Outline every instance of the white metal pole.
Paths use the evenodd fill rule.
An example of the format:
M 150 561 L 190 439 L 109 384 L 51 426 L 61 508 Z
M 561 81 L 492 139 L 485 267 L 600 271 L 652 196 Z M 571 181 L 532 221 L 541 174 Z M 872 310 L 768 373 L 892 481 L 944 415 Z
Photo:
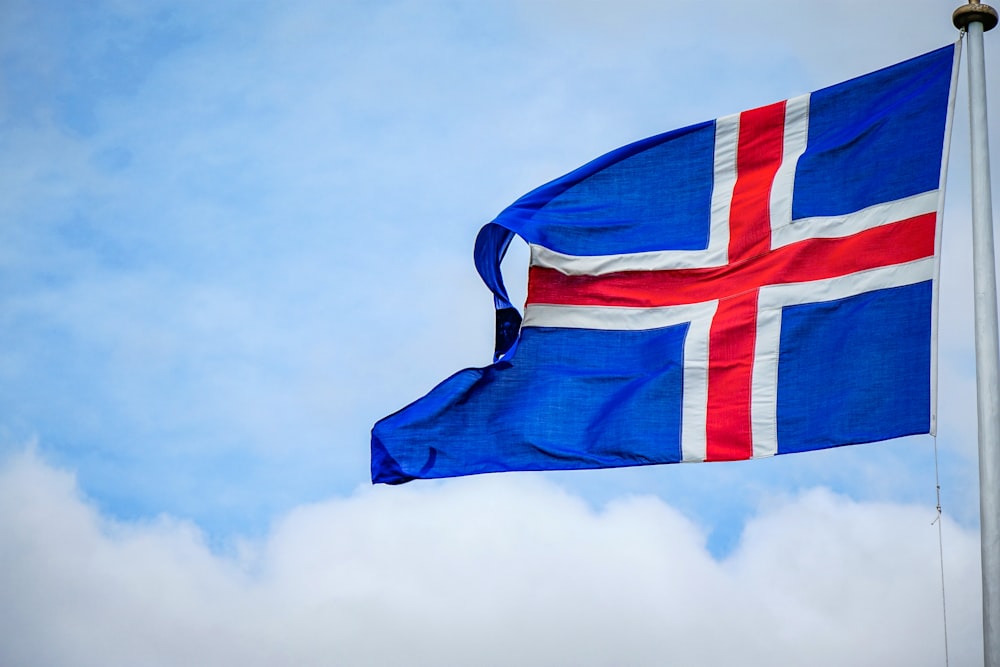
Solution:
M 984 659 L 985 667 L 1000 667 L 1000 355 L 998 343 L 998 321 L 988 141 L 983 33 L 997 25 L 997 12 L 988 6 L 972 2 L 956 10 L 953 16 L 954 25 L 967 30 L 971 157 L 974 291 L 975 302 L 975 343 L 977 366 L 977 396 L 980 493 L 981 554 L 983 599 Z

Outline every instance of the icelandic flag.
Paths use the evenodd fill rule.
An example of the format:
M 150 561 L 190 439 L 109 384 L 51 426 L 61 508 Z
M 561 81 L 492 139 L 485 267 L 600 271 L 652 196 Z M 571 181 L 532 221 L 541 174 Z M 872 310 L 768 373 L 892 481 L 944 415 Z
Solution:
M 615 150 L 523 196 L 479 232 L 474 261 L 497 306 L 497 350 L 493 365 L 462 370 L 413 403 L 376 423 L 372 431 L 372 481 L 381 484 L 500 471 L 596 468 L 682 462 L 748 459 L 934 432 L 934 358 L 937 258 L 947 139 L 959 49 L 952 45 L 867 75 L 796 98 L 651 137 Z M 515 233 L 530 245 L 529 281 L 523 319 L 508 299 L 498 265 Z

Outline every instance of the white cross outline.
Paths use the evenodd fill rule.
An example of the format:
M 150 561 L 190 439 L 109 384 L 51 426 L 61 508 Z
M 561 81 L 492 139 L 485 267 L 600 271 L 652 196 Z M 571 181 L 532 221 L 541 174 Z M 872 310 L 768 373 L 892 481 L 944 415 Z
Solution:
M 751 426 L 752 458 L 770 457 L 777 453 L 776 413 L 777 409 L 777 379 L 782 309 L 786 306 L 830 301 L 867 292 L 937 279 L 937 252 L 933 256 L 907 263 L 880 267 L 822 280 L 761 286 L 758 293 L 756 339 L 751 377 Z M 538 303 L 526 305 L 523 326 L 536 326 L 622 330 L 640 330 L 689 323 L 683 351 L 683 395 L 681 429 L 681 460 L 686 463 L 706 460 L 709 347 L 709 333 L 719 300 L 706 302 L 650 308 L 555 305 Z M 791 221 L 792 196 L 797 162 L 805 150 L 808 134 L 810 94 L 786 101 L 782 159 L 772 184 L 770 202 L 771 250 L 807 239 L 848 237 L 862 231 L 925 214 L 940 212 L 942 188 L 842 215 L 806 218 Z M 559 253 L 535 244 L 530 245 L 531 266 L 555 269 L 566 275 L 599 275 L 622 271 L 686 269 L 724 266 L 728 263 L 729 217 L 736 177 L 739 113 L 717 119 L 709 242 L 707 249 L 692 251 L 657 251 L 605 256 L 576 256 Z M 932 376 L 932 432 L 934 407 Z

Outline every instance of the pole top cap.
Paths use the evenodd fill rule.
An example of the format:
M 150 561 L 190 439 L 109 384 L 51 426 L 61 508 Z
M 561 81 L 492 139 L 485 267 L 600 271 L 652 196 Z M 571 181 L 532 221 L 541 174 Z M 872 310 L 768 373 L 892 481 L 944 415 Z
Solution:
M 954 26 L 959 29 L 965 29 L 971 22 L 981 22 L 984 32 L 993 29 L 998 23 L 998 14 L 995 9 L 987 5 L 971 1 L 967 4 L 961 6 L 955 10 L 952 17 Z

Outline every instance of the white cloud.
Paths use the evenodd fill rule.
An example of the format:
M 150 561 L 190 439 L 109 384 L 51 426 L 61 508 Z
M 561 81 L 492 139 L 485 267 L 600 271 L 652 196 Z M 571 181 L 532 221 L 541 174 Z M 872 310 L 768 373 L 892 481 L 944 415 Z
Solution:
M 147 523 L 118 523 L 101 516 L 78 492 L 72 474 L 50 468 L 30 451 L 10 457 L 0 471 L 0 575 L 0 663 L 25 667 L 55 665 L 430 665 L 887 665 L 940 665 L 943 660 L 938 560 L 933 514 L 926 507 L 854 502 L 820 489 L 772 502 L 749 522 L 739 545 L 727 560 L 716 561 L 706 552 L 704 531 L 668 505 L 652 497 L 622 498 L 595 512 L 579 498 L 533 475 L 488 476 L 451 482 L 360 489 L 350 497 L 297 508 L 279 521 L 265 541 L 244 545 L 235 556 L 214 555 L 191 525 L 164 517 Z M 952 664 L 972 664 L 979 659 L 977 536 L 948 522 L 945 526 Z

